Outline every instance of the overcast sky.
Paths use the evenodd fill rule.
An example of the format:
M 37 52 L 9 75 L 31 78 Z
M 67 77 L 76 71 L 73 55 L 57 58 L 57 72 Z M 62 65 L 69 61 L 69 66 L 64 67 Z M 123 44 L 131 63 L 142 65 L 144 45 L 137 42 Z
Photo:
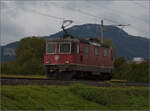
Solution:
M 99 24 L 101 19 L 104 19 L 104 24 L 108 25 L 113 24 L 113 25 L 120 24 L 131 24 L 130 26 L 122 28 L 126 31 L 126 32 L 132 35 L 135 35 L 150 38 L 149 27 L 149 0 L 145 1 L 141 0 L 142 1 L 112 1 L 114 0 L 104 1 L 101 0 L 97 1 L 87 1 L 81 0 L 83 1 L 68 0 L 60 1 L 62 0 L 54 1 L 22 1 L 24 0 L 20 1 L 19 0 L 15 1 L 3 1 L 5 0 L 1 1 L 1 13 L 0 11 L 1 17 L 1 45 L 7 44 L 14 41 L 17 41 L 24 37 L 29 36 L 40 36 L 53 34 L 61 30 L 61 26 L 63 19 L 70 19 L 74 21 L 72 25 L 79 25 L 89 23 Z

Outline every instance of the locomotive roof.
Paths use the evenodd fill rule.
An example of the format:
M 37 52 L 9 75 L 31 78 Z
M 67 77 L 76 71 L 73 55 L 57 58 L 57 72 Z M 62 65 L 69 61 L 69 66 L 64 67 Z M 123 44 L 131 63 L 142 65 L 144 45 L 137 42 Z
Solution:
M 70 36 L 68 37 L 62 38 L 64 37 L 58 38 L 52 38 L 49 40 L 45 40 L 48 42 L 80 42 L 93 45 L 97 46 L 101 46 L 104 47 L 109 48 L 109 46 L 100 42 L 101 41 L 97 38 L 91 38 L 85 39 L 78 37 L 74 37 Z

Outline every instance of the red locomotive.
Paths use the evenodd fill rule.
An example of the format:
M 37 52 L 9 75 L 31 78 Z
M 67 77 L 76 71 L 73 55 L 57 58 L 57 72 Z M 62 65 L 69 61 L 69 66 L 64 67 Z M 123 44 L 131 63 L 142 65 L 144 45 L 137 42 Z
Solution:
M 75 78 L 77 79 L 81 78 L 88 79 L 109 80 L 112 78 L 113 72 L 113 51 L 110 47 L 99 42 L 99 40 L 93 39 L 89 39 L 87 40 L 75 37 L 73 37 L 70 35 L 66 34 L 65 37 L 61 38 L 56 38 L 51 40 L 47 40 L 46 43 L 46 53 L 44 57 L 44 63 L 46 70 L 46 74 L 48 78 L 63 79 L 67 80 Z

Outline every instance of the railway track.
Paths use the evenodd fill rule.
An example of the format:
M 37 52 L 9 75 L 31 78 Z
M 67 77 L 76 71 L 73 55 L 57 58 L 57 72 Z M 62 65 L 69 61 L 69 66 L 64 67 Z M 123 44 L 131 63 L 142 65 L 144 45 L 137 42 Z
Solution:
M 146 87 L 144 86 L 149 87 L 150 85 L 150 84 L 146 83 L 142 83 L 128 82 L 110 82 L 100 81 L 84 80 L 75 80 L 67 81 L 57 80 L 47 79 L 31 78 L 7 78 L 2 77 L 1 79 L 0 77 L 1 85 L 65 85 L 65 86 L 75 83 L 80 83 L 88 85 L 96 86 L 101 87 L 109 87 L 114 85 L 123 86 L 142 86 Z

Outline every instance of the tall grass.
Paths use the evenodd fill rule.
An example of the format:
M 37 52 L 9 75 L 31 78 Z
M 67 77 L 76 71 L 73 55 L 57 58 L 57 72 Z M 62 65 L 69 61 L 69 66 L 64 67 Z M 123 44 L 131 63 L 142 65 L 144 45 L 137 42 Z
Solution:
M 87 100 L 92 101 L 108 108 L 113 109 L 127 109 L 127 110 L 131 109 L 135 109 L 144 110 L 149 108 L 149 101 L 148 96 L 149 98 L 148 92 L 148 88 L 144 87 L 103 87 L 99 88 L 95 87 L 90 87 L 85 85 L 79 84 L 74 84 L 70 86 L 70 90 L 74 93 L 79 95 Z
M 22 86 L 2 86 L 1 95 L 1 106 L 2 110 L 76 110 L 74 109 L 81 110 L 85 110 L 92 109 L 90 110 L 103 109 L 108 109 L 104 107 L 90 101 L 88 101 L 81 97 L 69 91 L 68 87 L 58 86 L 31 86 L 33 85 L 24 86 L 20 85 Z
M 1 89 L 1 100 L 0 102 L 2 111 L 3 110 L 105 110 L 103 109 L 112 110 L 128 110 L 132 109 L 137 110 L 148 110 L 148 105 L 149 107 L 148 100 L 148 87 L 96 87 L 79 84 L 72 84 L 74 85 L 66 86 L 45 86 L 29 85 L 25 86 L 21 85 L 15 86 L 2 86 Z

